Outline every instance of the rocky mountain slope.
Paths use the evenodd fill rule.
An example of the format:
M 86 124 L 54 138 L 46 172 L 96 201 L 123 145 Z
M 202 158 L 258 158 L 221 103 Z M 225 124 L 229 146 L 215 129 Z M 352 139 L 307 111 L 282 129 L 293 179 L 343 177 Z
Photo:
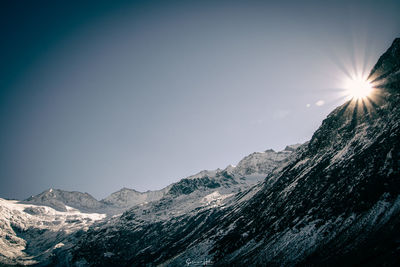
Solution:
M 163 265 L 174 266 L 212 263 L 217 266 L 313 266 L 328 265 L 398 266 L 400 259 L 400 178 L 399 174 L 400 156 L 400 39 L 396 39 L 388 50 L 379 60 L 371 72 L 370 78 L 376 87 L 369 100 L 352 100 L 334 110 L 323 122 L 310 141 L 297 149 L 282 166 L 271 173 L 264 182 L 230 196 L 218 199 L 219 193 L 214 195 L 218 201 L 209 201 L 179 213 L 147 219 L 142 214 L 154 214 L 152 210 L 134 208 L 125 212 L 122 216 L 104 221 L 89 229 L 73 247 L 58 250 L 51 263 L 60 265 L 123 266 Z M 206 183 L 210 189 L 215 185 Z M 210 194 L 206 199 L 214 199 Z
M 270 172 L 283 164 L 298 145 L 294 145 L 279 152 L 268 151 L 254 153 L 244 158 L 236 167 L 230 166 L 224 170 L 204 171 L 197 174 L 183 179 L 163 189 L 155 191 L 139 192 L 132 189 L 124 188 L 99 201 L 87 193 L 65 191 L 58 189 L 49 189 L 24 201 L 8 200 L 0 199 L 0 264 L 48 265 L 53 254 L 71 248 L 88 228 L 92 223 L 104 220 L 102 224 L 110 225 L 120 217 L 111 215 L 119 214 L 130 208 L 130 216 L 137 216 L 141 221 L 152 222 L 166 220 L 176 215 L 182 214 L 205 207 L 217 206 L 233 193 L 243 190 L 261 179 L 266 177 Z

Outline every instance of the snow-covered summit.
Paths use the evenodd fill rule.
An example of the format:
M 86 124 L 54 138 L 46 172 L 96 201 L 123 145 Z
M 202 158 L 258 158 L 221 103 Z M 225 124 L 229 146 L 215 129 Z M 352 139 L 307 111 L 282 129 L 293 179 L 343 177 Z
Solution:
M 279 165 L 285 161 L 290 154 L 298 148 L 301 144 L 288 145 L 284 150 L 276 152 L 272 149 L 265 150 L 264 152 L 255 152 L 245 157 L 236 165 L 229 165 L 224 169 L 208 170 L 204 170 L 194 175 L 190 176 L 184 179 L 196 179 L 208 177 L 208 178 L 215 177 L 221 172 L 225 172 L 238 178 L 245 178 L 252 175 L 259 175 L 264 178 L 274 169 Z
M 269 149 L 263 152 L 255 152 L 245 157 L 235 166 L 230 165 L 225 169 L 228 173 L 237 177 L 244 177 L 256 179 L 256 180 L 260 180 L 264 178 L 280 165 L 283 164 L 293 151 L 295 151 L 301 144 L 294 144 L 296 145 L 287 146 L 284 150 L 276 152 L 272 149 Z
M 139 192 L 135 190 L 124 187 L 120 190 L 111 194 L 111 195 L 100 201 L 111 206 L 122 208 L 124 207 L 128 208 L 142 203 L 150 202 L 158 200 L 165 195 L 169 188 L 169 187 L 164 188 L 160 190 L 153 191 Z
M 98 201 L 92 196 L 90 194 L 74 191 L 66 191 L 58 189 L 53 189 L 51 188 L 35 196 L 31 196 L 23 202 L 39 205 L 44 205 L 49 206 L 59 211 L 67 211 L 67 206 L 75 208 L 81 211 L 85 211 L 90 212 L 104 208 L 104 205 Z
M 287 158 L 299 145 L 294 145 L 288 146 L 282 151 L 276 152 L 270 149 L 263 152 L 256 152 L 249 155 L 242 159 L 236 166 L 230 165 L 224 169 L 208 170 L 204 170 L 194 175 L 189 176 L 160 190 L 141 192 L 125 187 L 103 199 L 99 201 L 89 194 L 75 191 L 67 191 L 51 188 L 35 196 L 32 196 L 24 201 L 26 203 L 49 206 L 59 211 L 67 211 L 67 206 L 72 207 L 84 212 L 94 212 L 105 213 L 112 215 L 120 213 L 136 205 L 147 203 L 159 200 L 168 194 L 173 195 L 189 194 L 197 190 L 206 191 L 217 188 L 226 193 L 234 192 L 262 180 L 276 168 L 284 163 Z

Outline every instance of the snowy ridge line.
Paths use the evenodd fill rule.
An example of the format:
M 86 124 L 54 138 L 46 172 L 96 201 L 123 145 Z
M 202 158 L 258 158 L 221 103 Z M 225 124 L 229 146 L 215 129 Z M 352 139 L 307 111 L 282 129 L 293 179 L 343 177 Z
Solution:
M 222 191 L 233 191 L 228 188 L 234 187 L 237 188 L 251 186 L 261 181 L 276 168 L 282 165 L 285 161 L 301 144 L 294 144 L 296 145 L 287 146 L 284 150 L 277 152 L 271 149 L 261 152 L 255 152 L 243 158 L 236 166 L 230 165 L 224 169 L 208 170 L 204 170 L 194 175 L 184 178 L 179 181 L 159 190 L 141 192 L 125 187 L 111 194 L 107 197 L 99 201 L 88 193 L 83 193 L 76 191 L 66 191 L 52 188 L 32 197 L 20 202 L 52 207 L 56 210 L 61 211 L 67 211 L 67 205 L 83 212 L 105 213 L 111 216 L 119 214 L 136 205 L 145 204 L 159 200 L 171 194 L 186 194 L 198 190 L 207 190 L 211 188 L 226 188 Z

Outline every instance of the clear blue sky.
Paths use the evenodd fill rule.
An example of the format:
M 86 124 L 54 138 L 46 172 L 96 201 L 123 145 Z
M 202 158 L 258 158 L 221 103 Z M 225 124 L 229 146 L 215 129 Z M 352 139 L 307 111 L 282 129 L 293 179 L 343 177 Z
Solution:
M 286 145 L 307 141 L 326 115 L 335 107 L 344 102 L 338 91 L 344 77 L 343 72 L 358 66 L 368 70 L 396 37 L 400 35 L 400 2 L 394 1 L 68 1 L 59 4 L 53 1 L 2 1 L 0 9 L 0 197 L 25 198 L 51 187 L 88 192 L 100 199 L 124 186 L 142 191 L 158 189 L 203 169 L 223 168 L 238 161 L 248 153 L 269 149 L 282 150 Z

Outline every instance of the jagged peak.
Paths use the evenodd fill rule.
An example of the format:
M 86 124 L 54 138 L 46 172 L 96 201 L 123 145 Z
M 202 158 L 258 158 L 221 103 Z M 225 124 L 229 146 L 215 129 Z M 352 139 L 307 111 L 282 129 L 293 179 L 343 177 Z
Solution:
M 298 143 L 296 144 L 286 146 L 284 150 L 282 151 L 289 151 L 293 152 L 294 151 L 303 144 L 299 143 Z
M 219 168 L 215 170 L 203 170 L 194 175 L 189 176 L 184 179 L 193 179 L 202 178 L 208 176 L 213 176 L 217 174 L 215 173 L 221 172 L 219 171 L 223 171 Z
M 84 196 L 87 198 L 97 201 L 92 195 L 86 192 L 72 191 L 68 191 L 54 188 L 50 188 L 36 195 L 33 195 L 26 199 L 26 201 L 30 201 L 37 198 L 43 197 L 62 198 L 66 196 L 73 196 L 73 195 L 81 197 Z
M 122 188 L 116 192 L 127 191 L 131 191 L 135 192 L 140 193 L 140 192 L 134 189 L 128 188 L 129 187 L 124 187 Z

